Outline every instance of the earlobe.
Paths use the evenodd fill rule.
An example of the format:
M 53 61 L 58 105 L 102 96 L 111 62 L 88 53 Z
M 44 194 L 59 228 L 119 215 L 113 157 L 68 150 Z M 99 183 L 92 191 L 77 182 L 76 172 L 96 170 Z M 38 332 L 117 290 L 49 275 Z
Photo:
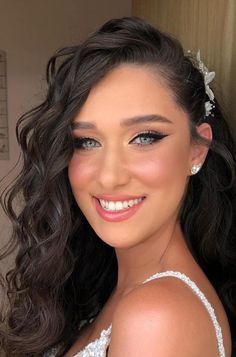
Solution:
M 198 173 L 203 165 L 209 149 L 209 147 L 205 144 L 198 142 L 194 143 L 193 144 L 191 154 L 191 158 L 190 169 L 191 175 L 194 175 Z M 202 138 L 207 139 L 210 143 L 211 141 L 213 136 L 211 126 L 207 123 L 203 123 L 197 127 L 196 128 L 196 129 L 198 133 Z

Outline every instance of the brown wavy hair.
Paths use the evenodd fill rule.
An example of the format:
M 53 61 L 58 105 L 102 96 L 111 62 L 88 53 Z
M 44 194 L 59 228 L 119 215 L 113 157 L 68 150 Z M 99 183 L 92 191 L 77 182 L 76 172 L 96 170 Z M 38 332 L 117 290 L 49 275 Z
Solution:
M 130 17 L 108 21 L 80 45 L 61 49 L 50 60 L 47 67 L 48 90 L 44 102 L 21 117 L 17 125 L 17 138 L 21 148 L 23 163 L 21 171 L 10 190 L 2 194 L 2 204 L 13 225 L 13 232 L 8 248 L 2 254 L 7 255 L 11 250 L 18 249 L 14 268 L 3 278 L 9 298 L 10 308 L 7 314 L 1 313 L 8 328 L 1 328 L 0 333 L 2 347 L 8 356 L 40 356 L 54 346 L 59 346 L 58 357 L 68 350 L 84 325 L 88 324 L 91 318 L 96 317 L 106 302 L 117 282 L 117 262 L 114 248 L 103 242 L 96 234 L 75 202 L 68 179 L 67 167 L 74 150 L 70 124 L 85 102 L 92 87 L 102 79 L 109 71 L 123 63 L 137 64 L 151 67 L 162 75 L 172 90 L 177 103 L 188 113 L 192 139 L 199 140 L 195 127 L 205 121 L 212 126 L 213 138 L 207 158 L 201 171 L 190 179 L 186 196 L 180 215 L 181 225 L 190 250 L 212 283 L 223 303 L 229 319 L 235 352 L 236 280 L 236 219 L 235 146 L 227 124 L 216 100 L 211 116 L 205 117 L 206 92 L 203 77 L 177 40 L 155 28 L 139 18 Z M 14 203 L 19 194 L 23 199 L 23 208 L 17 210 Z

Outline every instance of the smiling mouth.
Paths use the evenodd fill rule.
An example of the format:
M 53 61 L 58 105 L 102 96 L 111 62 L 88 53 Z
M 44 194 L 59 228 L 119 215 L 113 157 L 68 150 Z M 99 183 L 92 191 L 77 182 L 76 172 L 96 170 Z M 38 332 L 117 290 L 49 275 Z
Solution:
M 105 211 L 110 212 L 117 212 L 129 210 L 129 209 L 138 205 L 146 198 L 144 197 L 140 197 L 134 199 L 118 201 L 107 200 L 96 198 L 96 199 L 99 203 L 99 204 Z

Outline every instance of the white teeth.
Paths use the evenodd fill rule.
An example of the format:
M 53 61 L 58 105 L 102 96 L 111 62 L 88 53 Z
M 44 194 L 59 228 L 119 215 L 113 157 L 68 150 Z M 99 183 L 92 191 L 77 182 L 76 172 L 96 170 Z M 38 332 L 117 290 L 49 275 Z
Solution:
M 126 201 L 123 202 L 123 207 L 126 208 L 130 207 L 128 206 L 128 202 Z
M 109 202 L 108 209 L 111 210 L 115 210 L 116 209 L 116 205 L 115 202 L 111 202 L 113 201 Z
M 126 209 L 135 205 L 136 205 L 142 201 L 143 199 L 141 196 L 140 198 L 132 200 L 126 201 L 115 201 L 117 202 L 111 201 L 99 200 L 99 201 L 101 205 L 105 210 L 112 211 L 119 211 L 125 209 Z
M 134 200 L 129 200 L 128 205 L 129 203 L 129 207 L 132 207 L 134 204 Z
M 123 209 L 123 205 L 122 202 L 119 201 L 115 203 L 115 208 L 116 210 L 120 210 Z

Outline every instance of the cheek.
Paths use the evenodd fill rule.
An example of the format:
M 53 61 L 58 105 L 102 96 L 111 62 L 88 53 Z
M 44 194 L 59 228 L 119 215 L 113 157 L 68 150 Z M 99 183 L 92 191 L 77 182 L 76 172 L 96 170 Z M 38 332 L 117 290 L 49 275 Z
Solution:
M 132 170 L 136 177 L 139 177 L 141 181 L 145 183 L 146 185 L 151 186 L 155 185 L 159 177 L 159 180 L 161 176 L 166 175 L 166 169 L 164 165 L 163 164 L 162 160 L 153 158 L 147 159 L 147 158 L 144 160 L 140 160 L 137 162 L 133 162 L 133 170 Z
M 91 163 L 90 162 L 89 158 L 84 160 L 80 157 L 78 155 L 74 154 L 68 166 L 68 175 L 70 183 L 71 186 L 73 191 L 77 190 L 78 189 L 82 189 L 86 186 L 90 179 L 90 178 L 94 176 L 95 168 L 95 166 Z
M 133 161 L 133 173 L 138 177 L 150 187 L 159 186 L 160 184 L 167 185 L 174 185 L 183 181 L 183 183 L 185 182 L 188 170 L 188 158 L 186 150 L 181 150 L 171 149 L 169 150 L 165 150 L 147 155 L 141 160 Z

